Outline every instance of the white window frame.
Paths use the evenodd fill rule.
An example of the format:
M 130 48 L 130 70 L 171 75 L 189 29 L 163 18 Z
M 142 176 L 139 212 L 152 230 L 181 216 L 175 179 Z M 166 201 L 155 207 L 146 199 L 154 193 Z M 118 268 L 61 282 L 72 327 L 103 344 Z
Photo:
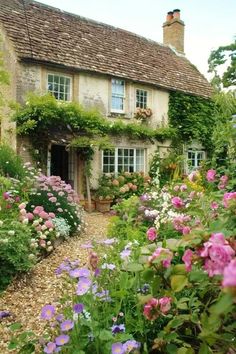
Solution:
M 140 88 L 136 88 L 135 91 L 135 109 L 139 108 L 143 109 L 147 109 L 148 107 L 148 90 L 147 90 Z M 138 91 L 146 92 L 146 107 L 142 107 L 139 105 L 137 106 L 138 101 L 137 100 L 137 92 L 138 94 L 137 90 Z
M 67 75 L 61 74 L 63 73 L 53 72 L 48 72 L 47 75 L 47 91 L 49 92 L 59 101 L 71 102 L 72 100 L 72 77 Z M 69 79 L 69 99 L 67 100 L 60 100 L 60 99 L 55 97 L 54 92 L 55 91 L 51 91 L 48 89 L 49 83 L 49 77 L 50 75 L 54 76 L 58 76 L 59 78 L 62 77 L 66 79 Z
M 106 174 L 107 173 L 114 173 L 116 174 L 121 172 L 119 171 L 118 170 L 118 150 L 121 149 L 126 149 L 133 150 L 134 152 L 133 158 L 134 162 L 134 166 L 133 167 L 134 171 L 132 172 L 144 172 L 145 174 L 146 168 L 146 149 L 142 147 L 125 147 L 121 146 L 123 147 L 116 147 L 114 150 L 114 156 L 115 160 L 114 165 L 114 172 L 104 172 L 104 151 L 102 151 L 102 172 Z M 143 150 L 143 170 L 137 171 L 137 150 Z M 127 172 L 129 172 L 128 170 Z
M 198 155 L 199 153 L 203 155 L 202 156 L 201 162 L 202 161 L 206 159 L 206 155 L 204 150 L 198 149 L 189 148 L 188 150 L 187 148 L 187 171 L 190 172 L 195 170 L 199 168 L 200 166 L 196 165 L 198 164 L 197 154 Z M 190 165 L 189 162 L 193 160 L 188 157 L 189 153 L 194 153 L 194 166 Z
M 117 78 L 112 78 L 111 81 L 111 112 L 114 113 L 125 113 L 125 103 L 126 89 L 125 80 Z M 123 84 L 124 90 L 123 95 L 122 99 L 123 97 L 123 108 L 122 110 L 113 108 L 112 105 L 112 100 L 113 96 L 116 97 L 120 97 L 119 95 L 115 94 L 114 95 L 112 90 L 113 86 L 113 81 L 118 81 L 123 82 L 124 86 Z

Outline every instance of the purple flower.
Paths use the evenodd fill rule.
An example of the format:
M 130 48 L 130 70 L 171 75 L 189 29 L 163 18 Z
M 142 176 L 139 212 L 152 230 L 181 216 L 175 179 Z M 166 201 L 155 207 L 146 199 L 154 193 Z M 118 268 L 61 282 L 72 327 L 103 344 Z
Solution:
M 42 308 L 41 313 L 41 318 L 47 320 L 49 320 L 54 316 L 55 312 L 55 307 L 51 305 L 46 305 Z
M 120 251 L 120 256 L 123 260 L 127 259 L 130 255 L 131 254 L 131 250 L 129 249 L 124 249 L 121 253 Z
M 84 244 L 80 246 L 81 248 L 85 249 L 89 249 L 94 248 L 92 244 L 90 243 L 86 244 Z
M 134 340 L 130 340 L 126 341 L 123 345 L 123 348 L 125 352 L 125 353 L 129 353 L 135 349 L 138 349 L 140 347 L 140 343 Z
M 11 313 L 8 311 L 0 311 L 0 319 L 5 318 L 11 316 Z
M 98 292 L 94 295 L 99 298 L 100 298 L 100 300 L 108 302 L 112 301 L 111 300 L 111 299 L 109 295 L 109 290 L 104 290 L 100 292 Z
M 74 312 L 79 314 L 79 313 L 83 312 L 84 308 L 84 305 L 82 303 L 78 303 L 74 305 L 73 308 Z
M 49 354 L 53 353 L 54 351 L 55 353 L 56 348 L 56 344 L 53 342 L 49 342 L 44 349 L 44 353 Z
M 113 325 L 111 328 L 113 334 L 124 332 L 125 332 L 125 328 L 124 324 L 119 324 L 121 325 Z
M 58 322 L 62 322 L 64 319 L 64 315 L 63 314 L 59 314 L 56 318 L 56 319 Z
M 102 269 L 106 269 L 113 270 L 117 267 L 113 264 L 104 263 L 101 267 Z
M 86 278 L 90 276 L 90 271 L 88 269 L 84 268 L 78 268 L 71 270 L 69 273 L 70 276 L 74 278 L 80 277 L 84 277 Z
M 65 320 L 65 321 L 61 323 L 60 327 L 62 331 L 68 331 L 74 327 L 74 322 L 70 320 Z
M 108 239 L 100 242 L 106 245 L 111 245 L 117 241 L 115 238 L 111 238 L 113 239 Z
M 117 343 L 112 344 L 112 354 L 125 354 L 125 352 L 123 348 L 123 344 L 121 342 L 117 342 Z
M 69 342 L 70 337 L 67 335 L 63 334 L 55 338 L 56 345 L 61 346 L 62 346 L 67 343 Z
M 78 283 L 77 288 L 77 292 L 76 290 L 77 295 L 83 295 L 87 293 L 92 284 L 92 282 L 89 278 L 81 277 Z

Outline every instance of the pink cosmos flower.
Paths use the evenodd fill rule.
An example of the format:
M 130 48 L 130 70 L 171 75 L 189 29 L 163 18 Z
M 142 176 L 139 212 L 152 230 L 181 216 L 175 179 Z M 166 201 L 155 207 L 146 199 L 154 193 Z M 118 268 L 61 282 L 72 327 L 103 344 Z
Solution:
M 169 311 L 171 307 L 171 303 L 172 299 L 169 297 L 164 297 L 159 299 L 160 311 L 164 314 L 165 314 Z
M 192 270 L 192 259 L 194 252 L 193 254 L 192 250 L 188 249 L 187 250 L 186 249 L 182 258 L 183 262 L 184 260 L 186 271 L 189 272 Z
M 183 200 L 179 197 L 173 197 L 171 200 L 173 206 L 177 209 L 179 209 L 183 207 L 184 205 L 184 204 Z
M 147 237 L 149 241 L 154 241 L 157 237 L 157 232 L 155 228 L 156 227 L 152 227 L 148 229 L 146 233 Z
M 233 259 L 224 269 L 223 275 L 223 279 L 222 286 L 225 287 L 236 287 L 236 259 Z
M 159 317 L 159 309 L 158 307 L 159 303 L 158 299 L 152 298 L 145 304 L 143 314 L 147 319 L 152 321 Z
M 207 171 L 206 178 L 208 181 L 209 182 L 213 182 L 215 181 L 216 171 L 212 169 L 211 169 Z

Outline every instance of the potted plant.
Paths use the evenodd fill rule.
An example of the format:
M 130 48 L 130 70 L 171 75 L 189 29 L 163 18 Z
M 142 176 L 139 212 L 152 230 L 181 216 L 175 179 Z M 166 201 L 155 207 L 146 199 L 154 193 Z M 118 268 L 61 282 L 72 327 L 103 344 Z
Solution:
M 143 122 L 147 122 L 148 120 L 152 115 L 152 110 L 149 108 L 137 108 L 135 114 L 134 113 L 134 118 L 138 120 L 138 121 L 142 123 Z
M 113 202 L 114 196 L 113 192 L 112 191 L 112 187 L 108 186 L 99 186 L 95 194 L 96 206 L 97 211 L 104 212 L 108 212 L 110 211 L 111 203 Z

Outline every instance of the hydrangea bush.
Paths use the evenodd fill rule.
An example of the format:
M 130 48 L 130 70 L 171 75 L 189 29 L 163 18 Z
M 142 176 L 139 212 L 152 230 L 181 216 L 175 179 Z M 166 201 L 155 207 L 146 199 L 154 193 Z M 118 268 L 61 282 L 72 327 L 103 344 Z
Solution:
M 99 243 L 83 245 L 90 250 L 88 262 L 84 265 L 75 260 L 65 260 L 56 271 L 56 276 L 62 277 L 65 284 L 65 293 L 59 304 L 49 303 L 42 308 L 41 321 L 45 321 L 45 332 L 38 342 L 43 353 L 101 353 L 105 354 L 148 353 L 170 353 L 185 354 L 225 353 L 230 354 L 235 352 L 236 268 L 236 245 L 235 241 L 236 219 L 236 191 L 227 190 L 229 176 L 223 178 L 215 173 L 208 172 L 206 178 L 191 175 L 182 183 L 144 194 L 140 198 L 134 197 L 121 203 L 116 209 L 117 214 L 110 229 L 110 238 Z M 31 344 L 35 346 L 36 337 Z

